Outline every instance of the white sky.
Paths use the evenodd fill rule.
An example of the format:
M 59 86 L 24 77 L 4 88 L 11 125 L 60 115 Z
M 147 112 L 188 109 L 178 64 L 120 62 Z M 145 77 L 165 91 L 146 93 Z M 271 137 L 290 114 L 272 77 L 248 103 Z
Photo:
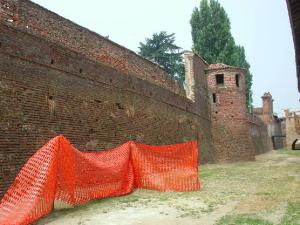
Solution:
M 265 91 L 270 91 L 274 99 L 274 111 L 282 115 L 282 110 L 286 108 L 295 109 L 299 109 L 299 95 L 296 84 L 296 73 L 294 49 L 286 4 L 286 0 L 218 0 L 225 9 L 231 21 L 232 33 L 237 43 L 245 47 L 247 59 L 251 66 L 251 71 L 253 75 L 253 94 L 254 106 L 261 106 L 261 97 Z M 151 37 L 154 32 L 165 31 L 176 34 L 176 44 L 184 49 L 190 50 L 192 46 L 191 31 L 189 22 L 193 9 L 199 6 L 200 0 L 128 0 L 124 1 L 116 0 L 87 0 L 83 1 L 65 0 L 32 0 L 35 2 L 58 14 L 94 31 L 104 36 L 109 35 L 109 39 L 118 43 L 134 51 L 138 51 L 139 42 L 144 42 L 145 38 Z

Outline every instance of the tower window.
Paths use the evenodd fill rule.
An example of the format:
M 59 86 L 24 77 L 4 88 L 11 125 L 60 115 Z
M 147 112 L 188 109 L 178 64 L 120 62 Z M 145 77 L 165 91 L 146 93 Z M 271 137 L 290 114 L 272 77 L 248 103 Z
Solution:
M 216 77 L 216 84 L 219 86 L 223 86 L 224 84 L 224 74 L 217 74 Z
M 216 103 L 216 93 L 213 93 L 212 96 L 213 103 Z
M 238 74 L 236 74 L 235 77 L 236 86 L 239 87 L 240 85 L 240 75 Z

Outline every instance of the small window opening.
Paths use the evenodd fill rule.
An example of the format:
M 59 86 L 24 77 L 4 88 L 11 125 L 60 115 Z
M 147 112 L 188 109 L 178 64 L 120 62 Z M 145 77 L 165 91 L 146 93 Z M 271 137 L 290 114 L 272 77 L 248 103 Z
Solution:
M 52 58 L 50 63 L 53 64 L 54 64 L 54 60 Z
M 80 67 L 79 73 L 82 73 L 82 69 Z
M 240 85 L 240 75 L 238 74 L 236 74 L 235 77 L 236 86 L 239 87 Z
M 114 104 L 116 105 L 118 109 L 123 110 L 125 108 L 119 103 Z
M 2 47 L 2 43 L 0 41 L 0 47 Z
M 53 96 L 49 95 L 51 96 L 48 96 L 49 101 L 50 100 L 53 100 Z
M 212 95 L 213 103 L 216 103 L 216 99 L 217 101 L 216 97 L 216 93 L 213 93 Z
M 217 74 L 216 77 L 216 84 L 220 86 L 223 86 L 224 84 L 224 74 Z

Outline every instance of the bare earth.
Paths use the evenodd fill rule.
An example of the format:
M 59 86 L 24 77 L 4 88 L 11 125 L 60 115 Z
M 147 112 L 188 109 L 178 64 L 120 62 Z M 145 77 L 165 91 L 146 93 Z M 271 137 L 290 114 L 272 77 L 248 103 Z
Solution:
M 300 220 L 292 215 L 287 215 L 287 209 L 290 204 L 296 204 L 300 205 L 300 152 L 293 151 L 282 150 L 278 151 L 274 151 L 258 156 L 255 162 L 248 162 L 228 164 L 217 164 L 200 166 L 201 190 L 197 192 L 179 193 L 163 193 L 154 191 L 142 190 L 137 190 L 133 193 L 127 196 L 105 199 L 96 201 L 70 209 L 60 210 L 56 210 L 51 214 L 44 218 L 39 220 L 36 224 L 59 225 L 57 224 L 92 225 L 96 224 L 115 225 L 178 225 L 201 224 L 205 225 L 222 224 L 300 224 Z M 248 218 L 258 218 L 257 223 L 244 222 L 240 223 L 237 221 L 249 221 L 244 218 L 245 214 Z M 296 218 L 292 223 L 284 223 L 285 217 Z M 244 216 L 239 219 L 237 219 L 230 223 L 231 219 L 240 216 Z

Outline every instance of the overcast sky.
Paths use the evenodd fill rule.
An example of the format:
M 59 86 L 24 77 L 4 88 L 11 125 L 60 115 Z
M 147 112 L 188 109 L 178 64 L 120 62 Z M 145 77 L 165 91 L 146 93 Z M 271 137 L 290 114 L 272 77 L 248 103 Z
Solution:
M 265 91 L 270 91 L 274 99 L 274 111 L 282 115 L 282 109 L 289 108 L 293 110 L 299 109 L 299 96 L 296 85 L 296 73 L 294 49 L 291 31 L 286 4 L 286 0 L 218 0 L 225 9 L 230 19 L 231 23 L 232 33 L 237 43 L 245 47 L 247 59 L 251 66 L 251 71 L 253 75 L 253 98 L 255 107 L 261 106 L 261 97 Z M 124 1 L 116 0 L 86 0 L 82 1 L 66 0 L 33 0 L 37 3 L 56 13 L 96 32 L 104 36 L 109 35 L 109 39 L 118 43 L 134 51 L 138 51 L 139 42 L 144 41 L 146 37 L 151 37 L 154 32 L 165 31 L 176 34 L 176 44 L 186 50 L 191 49 L 192 45 L 189 22 L 193 9 L 199 6 L 200 0 L 128 0 Z

